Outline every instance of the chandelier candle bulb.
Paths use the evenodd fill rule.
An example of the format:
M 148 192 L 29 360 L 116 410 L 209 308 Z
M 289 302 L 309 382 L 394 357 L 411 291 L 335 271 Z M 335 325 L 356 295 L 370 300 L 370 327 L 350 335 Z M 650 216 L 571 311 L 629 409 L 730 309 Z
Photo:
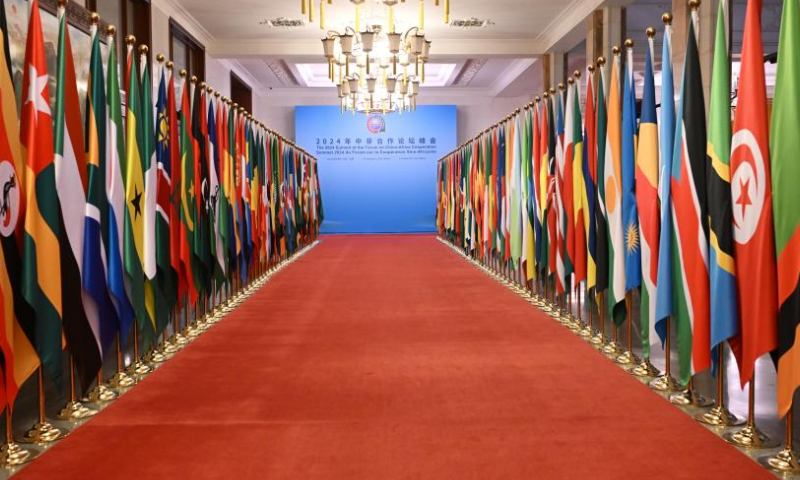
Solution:
M 319 13 L 320 29 L 323 30 L 325 29 L 325 0 L 320 0 Z
M 424 21 L 424 0 L 419 0 L 419 28 L 424 30 L 425 26 Z

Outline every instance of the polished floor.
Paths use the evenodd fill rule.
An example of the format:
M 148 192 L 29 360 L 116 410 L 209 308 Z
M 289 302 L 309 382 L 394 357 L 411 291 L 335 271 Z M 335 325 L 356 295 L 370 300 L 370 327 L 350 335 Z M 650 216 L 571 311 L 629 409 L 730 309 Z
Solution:
M 18 474 L 21 479 L 81 478 L 86 479 L 146 478 L 331 479 L 467 479 L 772 478 L 760 466 L 606 359 L 579 338 L 429 236 L 326 236 L 319 246 L 282 271 L 238 309 L 130 391 Z

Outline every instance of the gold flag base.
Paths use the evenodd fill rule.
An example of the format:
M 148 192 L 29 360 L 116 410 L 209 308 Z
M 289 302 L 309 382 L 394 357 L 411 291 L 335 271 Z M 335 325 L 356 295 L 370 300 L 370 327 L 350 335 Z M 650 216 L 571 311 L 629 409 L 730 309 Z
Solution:
M 674 378 L 669 373 L 665 373 L 649 383 L 649 387 L 654 390 L 661 392 L 678 392 L 682 390 L 682 388 Z
M 39 455 L 39 451 L 25 449 L 15 442 L 5 444 L 0 447 L 0 467 L 7 468 L 12 468 L 29 462 Z
M 137 361 L 130 365 L 126 371 L 129 375 L 141 377 L 146 375 L 152 372 L 153 368 L 149 365 L 141 360 L 137 360 Z
M 184 336 L 180 333 L 176 333 L 170 338 L 169 342 L 173 345 L 178 348 L 182 347 L 188 344 L 189 340 Z
M 723 436 L 724 440 L 733 445 L 744 448 L 761 449 L 777 448 L 778 444 L 762 432 L 753 424 L 750 424 L 737 431 L 725 433 Z
M 631 374 L 637 377 L 657 377 L 661 372 L 651 363 L 649 359 L 644 359 L 635 367 L 629 370 Z
M 67 436 L 69 432 L 63 429 L 54 426 L 47 422 L 38 422 L 21 438 L 17 440 L 21 443 L 40 444 L 51 443 L 61 439 Z
M 71 401 L 61 410 L 57 416 L 57 419 L 69 421 L 76 421 L 91 417 L 97 414 L 97 410 L 89 408 L 78 401 Z
M 617 364 L 624 365 L 638 365 L 642 361 L 630 350 L 626 350 L 625 352 L 615 358 L 614 360 Z
M 118 397 L 117 393 L 113 390 L 104 385 L 100 384 L 95 387 L 89 394 L 87 398 L 90 402 L 98 404 L 103 404 L 112 401 Z
M 600 350 L 604 348 L 606 340 L 604 333 L 602 331 L 598 331 L 591 337 L 590 342 L 594 347 Z
M 695 416 L 696 420 L 704 424 L 717 427 L 724 427 L 735 426 L 744 424 L 744 419 L 737 417 L 722 405 L 717 405 L 707 412 L 702 413 Z
M 773 471 L 786 475 L 800 475 L 800 462 L 798 462 L 798 455 L 793 449 L 787 448 L 776 454 L 776 455 L 760 457 L 758 460 L 761 465 Z
M 158 364 L 166 362 L 167 358 L 165 354 L 158 350 L 155 350 L 151 352 L 147 358 L 147 361 L 153 363 Z
M 585 339 L 591 339 L 593 336 L 593 332 L 591 327 L 587 324 L 582 327 L 578 332 L 579 336 Z
M 608 356 L 612 356 L 615 357 L 623 352 L 622 346 L 613 340 L 610 342 L 606 343 L 604 347 L 602 348 L 602 352 Z
M 670 402 L 673 404 L 683 406 L 708 407 L 714 403 L 713 399 L 708 399 L 702 396 L 690 387 L 685 389 L 685 390 L 670 397 Z
M 117 372 L 112 378 L 109 382 L 109 384 L 112 388 L 119 389 L 124 389 L 129 388 L 136 384 L 136 380 L 131 376 L 124 372 Z

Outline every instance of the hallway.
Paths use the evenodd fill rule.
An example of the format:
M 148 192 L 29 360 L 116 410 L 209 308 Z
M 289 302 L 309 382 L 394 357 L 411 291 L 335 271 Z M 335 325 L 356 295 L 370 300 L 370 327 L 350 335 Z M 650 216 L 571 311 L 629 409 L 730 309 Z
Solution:
M 466 479 L 774 478 L 765 470 L 608 361 L 586 343 L 457 256 L 430 235 L 401 236 L 326 236 L 314 249 L 275 276 L 239 308 L 112 405 L 19 473 L 19 479 L 85 478 L 300 479 Z

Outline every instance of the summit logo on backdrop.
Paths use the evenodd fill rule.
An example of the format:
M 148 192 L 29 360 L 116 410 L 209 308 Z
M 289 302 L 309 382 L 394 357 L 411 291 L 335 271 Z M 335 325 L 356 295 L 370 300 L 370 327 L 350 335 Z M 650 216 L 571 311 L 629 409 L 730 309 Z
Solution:
M 367 128 L 372 134 L 376 134 L 380 133 L 385 132 L 386 128 L 385 121 L 383 117 L 379 115 L 373 115 L 368 117 L 367 122 Z

